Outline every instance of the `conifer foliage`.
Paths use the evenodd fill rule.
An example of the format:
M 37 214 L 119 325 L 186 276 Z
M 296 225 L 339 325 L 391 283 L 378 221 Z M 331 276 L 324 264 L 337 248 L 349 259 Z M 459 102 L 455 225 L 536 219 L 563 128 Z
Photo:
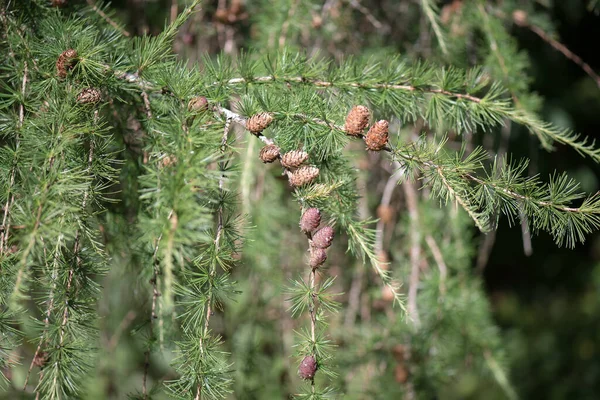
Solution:
M 496 227 L 501 216 L 551 234 L 558 245 L 574 246 L 600 227 L 600 196 L 584 196 L 576 181 L 559 172 L 546 179 L 527 175 L 528 162 L 492 157 L 482 148 L 448 147 L 450 133 L 457 142 L 476 131 L 489 132 L 506 124 L 523 125 L 547 150 L 561 143 L 598 162 L 600 150 L 582 135 L 543 122 L 525 99 L 529 90 L 510 78 L 515 71 L 495 68 L 498 58 L 515 49 L 496 45 L 483 67 L 463 68 L 401 58 L 329 60 L 289 49 L 243 54 L 236 59 L 208 56 L 191 68 L 172 54 L 173 40 L 201 2 L 194 0 L 156 36 L 126 36 L 107 7 L 63 1 L 6 2 L 1 8 L 0 137 L 0 364 L 2 390 L 48 399 L 93 398 L 95 381 L 106 379 L 120 335 L 128 336 L 128 356 L 143 354 L 126 389 L 131 398 L 225 399 L 233 393 L 240 398 L 269 398 L 244 387 L 254 378 L 268 380 L 246 365 L 268 366 L 244 339 L 244 329 L 258 332 L 251 307 L 262 298 L 247 299 L 257 281 L 272 278 L 286 306 L 277 310 L 283 336 L 294 326 L 294 339 L 279 338 L 268 351 L 295 357 L 282 374 L 295 385 L 270 394 L 280 399 L 288 389 L 299 399 L 322 399 L 354 394 L 360 379 L 369 380 L 360 364 L 386 351 L 399 391 L 385 385 L 385 372 L 361 389 L 378 399 L 403 394 L 429 396 L 445 383 L 443 369 L 451 377 L 471 343 L 478 355 L 474 359 L 509 398 L 515 396 L 502 362 L 499 340 L 477 280 L 467 272 L 472 249 L 465 239 L 473 225 L 484 233 Z M 394 229 L 405 244 L 385 250 L 381 234 L 394 217 L 388 200 L 382 200 L 376 221 L 360 208 L 365 172 L 353 162 L 355 157 L 379 157 L 388 166 L 392 191 L 401 182 L 408 210 Z M 394 303 L 388 330 L 373 334 L 368 325 L 340 333 L 340 314 L 345 315 L 344 327 L 353 329 L 366 276 L 386 304 Z M 461 40 L 445 34 L 433 1 L 422 1 L 422 11 L 431 25 L 443 55 L 453 51 Z M 259 168 L 268 188 L 263 208 L 246 209 L 250 174 Z M 478 13 L 487 41 L 505 33 L 482 1 L 466 12 Z M 439 264 L 439 272 L 418 282 L 419 260 Z M 431 203 L 417 195 L 415 180 L 436 200 Z M 391 268 L 390 254 L 412 271 Z M 116 289 L 109 276 L 117 276 L 129 286 Z M 343 352 L 344 342 L 366 344 Z M 247 265 L 258 268 L 256 273 L 237 272 Z M 135 310 L 111 296 L 140 305 Z M 402 127 L 419 127 L 411 138 Z M 274 270 L 260 272 L 261 263 L 271 265 Z M 477 322 L 462 326 L 470 314 Z M 354 274 L 363 280 L 346 285 Z M 250 236 L 260 249 L 247 245 Z M 434 306 L 417 309 L 417 302 Z M 117 320 L 112 331 L 105 324 Z

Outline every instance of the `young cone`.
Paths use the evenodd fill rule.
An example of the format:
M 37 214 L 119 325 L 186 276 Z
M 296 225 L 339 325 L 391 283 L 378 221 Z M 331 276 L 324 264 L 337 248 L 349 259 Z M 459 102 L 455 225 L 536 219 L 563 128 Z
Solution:
M 77 98 L 77 102 L 81 104 L 96 103 L 100 101 L 101 99 L 101 91 L 95 88 L 85 88 L 78 94 Z
M 318 177 L 319 173 L 319 169 L 315 167 L 311 166 L 302 166 L 295 171 L 289 175 L 289 181 L 292 186 L 297 187 L 305 185 L 310 183 L 314 181 Z
M 325 226 L 318 231 L 313 235 L 312 242 L 314 246 L 321 249 L 325 249 L 331 246 L 334 236 L 334 229 L 329 226 Z
M 262 132 L 265 129 L 271 124 L 273 120 L 273 116 L 269 113 L 265 112 L 261 112 L 252 116 L 247 120 L 246 127 L 249 131 L 255 134 Z
M 275 161 L 279 156 L 280 154 L 280 150 L 278 146 L 274 145 L 268 145 L 263 147 L 260 151 L 259 156 L 263 163 L 271 163 Z
M 281 159 L 281 164 L 286 168 L 296 168 L 303 164 L 309 157 L 309 154 L 301 150 L 294 150 L 284 154 Z
M 320 266 L 326 261 L 327 257 L 326 251 L 324 249 L 318 248 L 313 248 L 311 254 L 309 262 L 310 267 L 314 269 L 319 267 Z
M 314 356 L 306 356 L 302 361 L 298 369 L 298 373 L 301 378 L 305 380 L 309 380 L 314 378 L 317 368 L 317 364 L 316 360 Z
M 300 229 L 306 233 L 311 232 L 318 228 L 321 221 L 321 214 L 318 208 L 308 208 L 303 214 L 300 221 Z
M 346 118 L 345 127 L 345 132 L 352 136 L 360 136 L 368 124 L 370 115 L 369 110 L 367 107 L 360 105 L 353 107 L 348 114 Z
M 208 110 L 208 101 L 206 97 L 202 96 L 197 96 L 193 98 L 188 102 L 188 110 L 192 112 L 199 112 Z
M 57 76 L 64 79 L 67 75 L 67 70 L 73 68 L 75 62 L 78 54 L 76 50 L 72 49 L 68 49 L 61 53 L 58 58 L 56 62 L 56 66 Z
M 387 144 L 389 135 L 388 132 L 389 123 L 385 120 L 380 120 L 373 125 L 369 130 L 365 138 L 365 143 L 368 149 L 374 151 L 379 151 L 385 148 Z

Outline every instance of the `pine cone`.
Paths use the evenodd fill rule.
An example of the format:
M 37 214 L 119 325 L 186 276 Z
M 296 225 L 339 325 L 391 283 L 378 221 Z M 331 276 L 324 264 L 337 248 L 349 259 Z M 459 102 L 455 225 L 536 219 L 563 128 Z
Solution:
M 261 112 L 250 117 L 247 121 L 246 126 L 249 131 L 255 134 L 262 132 L 265 129 L 272 123 L 273 119 L 272 114 L 265 112 Z
M 360 105 L 353 107 L 347 115 L 344 129 L 346 133 L 352 136 L 360 136 L 368 124 L 370 115 L 369 110 L 367 107 Z
M 49 358 L 49 354 L 47 352 L 43 351 L 39 351 L 38 353 L 37 351 L 33 359 L 33 365 L 40 368 L 44 366 L 47 362 Z
M 263 163 L 271 163 L 273 162 L 279 157 L 280 153 L 280 148 L 275 145 L 268 145 L 263 147 L 260 151 L 259 156 Z
M 52 0 L 51 2 L 52 6 L 57 7 L 61 7 L 66 6 L 68 1 L 66 0 Z
M 320 266 L 326 261 L 327 257 L 327 255 L 324 249 L 317 248 L 313 248 L 311 254 L 309 262 L 310 267 L 314 269 L 318 268 Z
M 77 97 L 77 102 L 81 104 L 98 103 L 101 99 L 101 91 L 95 88 L 86 88 L 81 91 Z
M 294 150 L 284 154 L 281 159 L 281 163 L 283 167 L 288 168 L 297 168 L 302 164 L 309 158 L 309 154 L 301 150 Z
M 78 54 L 76 50 L 72 49 L 68 49 L 61 53 L 57 59 L 56 64 L 56 68 L 58 77 L 63 78 L 67 77 L 67 70 L 72 69 L 75 63 Z
M 314 246 L 321 249 L 325 249 L 331 246 L 334 236 L 334 229 L 329 226 L 325 226 L 315 233 L 312 238 L 312 242 Z
M 206 97 L 202 96 L 197 96 L 193 98 L 188 102 L 188 109 L 190 112 L 194 112 L 196 113 L 208 110 L 208 101 Z
M 317 364 L 316 360 L 314 356 L 305 356 L 300 365 L 298 371 L 299 376 L 304 380 L 308 380 L 313 379 L 317 370 Z
M 321 214 L 318 208 L 308 208 L 302 215 L 300 222 L 300 227 L 303 232 L 311 232 L 318 228 L 321 221 Z
M 315 167 L 311 166 L 302 166 L 289 175 L 289 181 L 292 186 L 297 187 L 305 185 L 310 183 L 316 179 L 319 174 L 319 169 Z
M 387 144 L 388 140 L 388 129 L 389 125 L 388 121 L 384 120 L 380 120 L 373 125 L 369 130 L 365 138 L 365 143 L 368 149 L 374 151 L 379 151 L 385 148 Z

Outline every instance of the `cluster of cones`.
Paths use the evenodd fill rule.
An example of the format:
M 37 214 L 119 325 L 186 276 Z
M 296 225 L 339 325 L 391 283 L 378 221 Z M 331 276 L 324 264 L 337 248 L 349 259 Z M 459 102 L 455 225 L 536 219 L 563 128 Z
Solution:
M 282 154 L 280 148 L 274 144 L 268 144 L 261 149 L 259 156 L 264 163 L 271 163 L 279 159 L 281 165 L 287 170 L 290 184 L 295 187 L 303 186 L 312 182 L 318 177 L 319 171 L 318 167 L 302 165 L 309 159 L 309 154 L 302 150 L 295 150 Z M 369 124 L 370 116 L 370 112 L 368 108 L 361 105 L 353 107 L 348 114 L 345 121 L 344 130 L 348 135 L 364 139 L 367 149 L 373 151 L 380 151 L 386 149 L 389 137 L 389 123 L 385 120 L 381 120 L 374 123 L 369 129 L 366 135 L 362 135 Z M 256 135 L 261 135 L 262 131 L 268 127 L 273 121 L 273 117 L 272 113 L 262 112 L 254 115 L 249 118 L 246 123 L 246 128 L 252 133 Z
M 302 165 L 309 159 L 309 154 L 302 150 L 294 150 L 281 154 L 280 148 L 272 143 L 262 148 L 259 155 L 260 159 L 265 163 L 271 163 L 279 159 L 281 164 L 286 170 L 290 184 L 295 187 L 299 187 L 313 182 L 319 176 L 319 168 L 308 165 Z M 249 118 L 246 124 L 246 128 L 254 134 L 258 135 L 272 123 L 274 117 L 269 113 L 264 112 L 256 114 Z
M 327 225 L 320 228 L 321 222 L 321 213 L 319 209 L 315 208 L 308 208 L 302 215 L 300 221 L 300 229 L 309 237 L 310 251 L 309 264 L 313 271 L 323 265 L 327 258 L 326 249 L 331 246 L 334 236 L 334 231 L 332 227 Z M 299 366 L 298 373 L 301 378 L 305 380 L 312 380 L 318 368 L 318 363 L 314 355 L 308 355 L 304 357 Z

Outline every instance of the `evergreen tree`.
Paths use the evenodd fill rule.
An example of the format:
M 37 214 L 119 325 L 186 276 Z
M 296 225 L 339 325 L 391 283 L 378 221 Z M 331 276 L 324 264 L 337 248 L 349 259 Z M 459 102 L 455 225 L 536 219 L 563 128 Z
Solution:
M 409 3 L 402 18 L 421 18 L 420 29 L 402 31 L 407 55 L 390 55 L 386 48 L 395 35 L 358 35 L 344 28 L 363 20 L 376 32 L 396 32 L 396 20 L 357 1 L 330 3 L 279 1 L 215 8 L 190 0 L 157 35 L 130 35 L 108 6 L 89 1 L 43 0 L 5 2 L 1 7 L 0 189 L 0 365 L 6 398 L 156 398 L 207 399 L 242 398 L 411 398 L 466 397 L 459 383 L 472 378 L 486 398 L 518 398 L 508 373 L 509 356 L 492 318 L 480 277 L 470 268 L 476 252 L 474 236 L 495 230 L 501 218 L 524 227 L 524 235 L 546 231 L 559 246 L 574 247 L 600 226 L 600 196 L 583 194 L 577 182 L 559 171 L 546 178 L 529 172 L 530 161 L 507 156 L 506 131 L 528 132 L 547 151 L 563 145 L 598 163 L 600 151 L 587 137 L 539 118 L 541 100 L 529 89 L 527 55 L 519 52 L 509 29 L 512 24 L 549 36 L 551 22 L 533 6 L 518 9 L 517 2 L 453 1 L 440 10 L 432 0 Z M 172 52 L 199 14 L 208 12 L 217 22 L 217 37 L 236 37 L 230 26 L 253 16 L 253 38 L 235 56 L 206 54 L 192 65 Z M 342 57 L 355 44 L 380 50 Z M 486 148 L 492 134 L 502 138 L 499 148 Z

